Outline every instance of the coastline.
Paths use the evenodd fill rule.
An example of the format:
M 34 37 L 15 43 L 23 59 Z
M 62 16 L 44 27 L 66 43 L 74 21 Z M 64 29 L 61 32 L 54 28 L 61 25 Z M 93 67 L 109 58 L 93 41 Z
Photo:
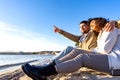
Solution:
M 0 80 L 19 80 L 19 78 L 25 75 L 22 70 L 21 67 L 21 65 L 25 63 L 36 64 L 38 63 L 38 60 L 31 60 L 33 61 L 29 61 L 21 63 L 13 64 L 0 66 Z M 23 80 L 25 80 L 24 78 Z
M 7 70 L 17 68 L 21 65 L 25 63 L 31 63 L 39 61 L 37 60 L 32 60 L 30 61 L 24 62 L 12 64 L 4 65 L 0 66 L 0 74 L 3 70 L 3 72 Z
M 120 76 L 112 76 L 108 74 L 101 72 L 90 69 L 84 68 L 82 68 L 77 71 L 72 73 L 66 74 L 61 74 L 50 76 L 49 75 L 48 80 L 120 80 Z M 2 70 L 0 67 L 0 80 L 33 80 L 29 77 L 22 71 L 21 66 L 22 64 L 27 63 L 25 62 L 23 63 L 19 63 L 15 65 L 16 64 L 10 65 L 2 66 Z M 27 61 L 31 64 L 36 65 L 45 65 L 42 63 L 39 62 L 41 61 L 34 60 L 30 61 Z M 50 62 L 50 60 L 45 60 L 47 61 L 43 61 L 47 63 L 48 62 Z
M 29 61 L 21 63 L 8 65 L 0 66 L 1 67 L 0 70 L 0 80 L 32 80 L 32 79 L 26 76 L 27 79 L 23 78 L 25 79 L 21 79 L 24 75 L 25 77 L 25 75 L 21 68 L 21 65 L 25 63 L 36 64 L 40 63 L 39 62 L 38 60 L 31 60 L 33 61 Z
M 39 60 L 36 58 L 33 60 L 32 60 L 24 62 L 15 63 L 11 64 L 11 63 L 3 65 L 0 66 L 0 80 L 33 80 L 26 75 L 24 73 L 21 68 L 21 65 L 25 63 L 29 63 L 28 62 L 31 64 L 36 65 L 43 65 L 47 63 L 51 62 L 51 58 L 50 58 Z M 105 74 L 95 71 L 84 68 L 81 68 L 83 69 L 77 71 L 77 72 L 66 74 L 61 74 L 55 75 L 48 77 L 48 80 L 110 80 L 108 79 L 113 80 L 120 80 L 120 77 L 113 77 L 109 75 Z

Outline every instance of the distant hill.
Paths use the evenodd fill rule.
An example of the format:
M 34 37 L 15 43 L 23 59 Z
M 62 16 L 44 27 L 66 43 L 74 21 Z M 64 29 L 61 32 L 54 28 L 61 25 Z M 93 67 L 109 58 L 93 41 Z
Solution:
M 59 51 L 42 51 L 38 52 L 34 52 L 31 54 L 55 54 L 61 52 Z
M 20 51 L 22 52 L 0 52 L 0 55 L 9 55 L 7 54 L 15 55 L 24 54 L 22 55 L 29 54 L 55 54 L 61 52 L 59 51 L 45 51 L 33 52 L 24 52 Z

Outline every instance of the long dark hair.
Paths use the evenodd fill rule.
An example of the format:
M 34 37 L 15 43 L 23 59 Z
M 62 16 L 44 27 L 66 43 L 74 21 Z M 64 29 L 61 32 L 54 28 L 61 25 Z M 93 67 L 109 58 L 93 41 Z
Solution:
M 108 24 L 109 20 L 110 19 L 106 19 L 102 17 L 97 17 L 95 18 L 90 18 L 88 19 L 88 23 L 87 23 L 90 27 L 90 22 L 93 20 L 97 21 L 96 22 L 97 27 L 98 27 L 101 31 L 102 27 L 103 29 L 107 22 Z

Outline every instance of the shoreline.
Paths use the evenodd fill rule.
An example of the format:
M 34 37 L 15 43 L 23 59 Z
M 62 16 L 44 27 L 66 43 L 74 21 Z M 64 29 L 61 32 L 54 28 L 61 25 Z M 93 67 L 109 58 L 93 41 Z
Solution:
M 0 72 L 14 67 L 17 67 L 25 63 L 31 63 L 39 61 L 37 60 L 30 60 L 32 61 L 28 61 L 19 63 L 11 64 L 1 65 L 0 68 Z
M 55 75 L 48 77 L 48 80 L 120 80 L 120 76 L 112 76 L 108 74 L 101 72 L 90 69 L 84 68 L 82 68 L 77 71 L 72 73 L 62 74 Z M 33 80 L 29 77 L 22 71 L 21 66 L 23 64 L 18 64 L 20 65 L 8 66 L 7 68 L 3 69 L 0 70 L 0 80 Z M 35 60 L 33 61 L 29 61 L 30 64 L 35 65 L 42 65 L 39 61 L 35 61 Z M 48 61 L 50 60 L 46 61 L 46 62 L 50 62 Z
M 22 70 L 21 68 L 22 64 L 27 63 L 34 64 L 38 64 L 39 63 L 38 60 L 31 60 L 33 61 L 29 61 L 22 63 L 21 63 L 10 65 L 6 66 L 8 65 L 2 66 L 2 69 L 0 71 L 0 80 L 32 80 L 32 79 L 26 76 L 27 79 L 23 79 L 25 78 L 21 79 L 19 78 L 23 78 L 21 77 L 25 76 L 25 74 Z

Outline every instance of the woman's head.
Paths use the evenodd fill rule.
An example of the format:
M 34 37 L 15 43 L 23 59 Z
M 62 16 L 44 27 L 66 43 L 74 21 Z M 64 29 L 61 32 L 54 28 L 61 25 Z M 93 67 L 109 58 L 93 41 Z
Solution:
M 106 24 L 106 23 L 110 22 L 106 19 L 101 17 L 95 17 L 97 18 L 92 18 L 88 19 L 88 24 L 91 28 L 93 31 L 100 32 L 98 31 L 102 30 L 102 27 L 103 29 Z
M 118 20 L 117 22 L 117 26 L 119 27 L 120 30 L 120 20 Z

